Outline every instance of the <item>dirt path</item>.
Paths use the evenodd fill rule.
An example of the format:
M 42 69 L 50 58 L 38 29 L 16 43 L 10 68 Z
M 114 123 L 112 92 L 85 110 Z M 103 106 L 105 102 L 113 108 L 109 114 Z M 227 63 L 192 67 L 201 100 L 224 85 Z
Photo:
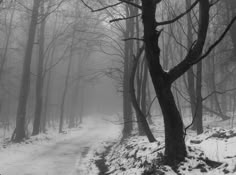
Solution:
M 89 151 L 93 146 L 94 150 L 94 145 L 102 141 L 106 141 L 111 139 L 114 134 L 112 134 L 114 131 L 113 125 L 108 123 L 106 125 L 102 124 L 97 124 L 90 127 L 78 133 L 78 136 L 56 143 L 48 147 L 43 147 L 39 150 L 21 159 L 14 162 L 9 162 L 4 164 L 3 169 L 0 169 L 0 174 L 3 175 L 84 175 L 80 171 L 82 165 L 80 163 L 86 156 Z

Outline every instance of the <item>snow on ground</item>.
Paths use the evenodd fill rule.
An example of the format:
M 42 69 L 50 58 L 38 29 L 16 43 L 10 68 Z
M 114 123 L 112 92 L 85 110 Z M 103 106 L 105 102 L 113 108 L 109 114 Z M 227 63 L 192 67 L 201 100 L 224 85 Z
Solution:
M 146 137 L 135 136 L 127 140 L 123 143 L 118 143 L 112 147 L 111 152 L 106 157 L 106 163 L 109 168 L 109 175 L 116 175 L 167 175 L 221 175 L 225 174 L 232 175 L 236 175 L 236 129 L 230 129 L 235 123 L 232 126 L 232 121 L 222 121 L 218 118 L 214 117 L 205 117 L 205 128 L 206 130 L 202 135 L 196 136 L 195 132 L 189 130 L 187 134 L 186 141 L 188 149 L 188 157 L 178 167 L 173 170 L 171 167 L 163 165 L 164 142 L 163 123 L 162 118 L 155 118 L 155 125 L 151 126 L 155 136 L 157 139 L 157 143 L 149 143 Z M 208 129 L 212 127 L 216 127 L 220 126 L 229 129 L 218 128 Z M 192 121 L 185 120 L 186 125 Z
M 109 169 L 109 174 L 114 175 L 148 175 L 146 174 L 155 175 L 217 175 L 221 175 L 225 174 L 232 175 L 236 175 L 236 161 L 235 156 L 231 157 L 225 157 L 224 161 L 219 161 L 209 160 L 209 155 L 212 155 L 206 151 L 212 148 L 211 153 L 215 151 L 215 147 L 210 147 L 211 145 L 207 144 L 209 137 L 215 137 L 216 132 L 210 132 L 213 134 L 207 138 L 203 133 L 201 144 L 198 142 L 194 142 L 202 146 L 198 146 L 190 145 L 190 140 L 188 143 L 188 155 L 184 162 L 181 163 L 177 168 L 173 169 L 170 167 L 163 164 L 164 141 L 163 139 L 159 140 L 155 143 L 149 143 L 145 137 L 140 137 L 136 136 L 129 139 L 123 144 L 117 144 L 113 146 L 112 151 L 108 154 L 106 158 Z M 230 146 L 234 149 L 236 148 L 236 144 L 229 142 Z M 226 152 L 222 151 L 222 156 Z M 195 141 L 196 138 L 191 138 Z M 234 136 L 232 139 L 236 137 Z
M 99 172 L 93 161 L 96 157 L 95 152 L 102 152 L 108 141 L 113 141 L 120 136 L 120 126 L 111 124 L 111 123 L 104 120 L 104 116 L 100 117 L 93 117 L 86 118 L 86 119 L 82 126 L 82 127 L 69 130 L 66 131 L 66 134 L 42 134 L 38 136 L 32 137 L 24 142 L 19 144 L 9 144 L 3 145 L 0 149 L 0 155 L 1 159 L 0 164 L 0 174 L 3 175 L 79 175 L 95 175 Z
M 188 145 L 202 151 L 207 158 L 214 161 L 223 163 L 221 164 L 223 165 L 214 170 L 214 174 L 219 173 L 224 174 L 236 174 L 236 128 L 228 130 L 220 128 L 214 128 L 204 132 L 204 133 L 191 139 L 187 142 Z
M 164 146 L 160 145 L 160 141 L 153 143 L 149 143 L 146 137 L 139 137 L 135 136 L 137 137 L 133 137 L 122 144 L 118 143 L 112 148 L 111 152 L 107 155 L 106 160 L 107 158 L 107 164 L 109 167 L 109 174 L 118 175 L 136 175 L 134 174 L 141 175 L 150 165 L 150 169 L 151 168 L 153 161 L 161 154 L 158 150 Z
M 156 119 L 155 124 L 151 127 L 157 139 L 157 143 L 149 143 L 146 137 L 141 137 L 135 136 L 122 143 L 118 142 L 121 137 L 121 125 L 114 125 L 115 117 L 95 116 L 87 118 L 81 127 L 69 130 L 64 134 L 52 133 L 32 137 L 20 144 L 13 144 L 5 142 L 0 149 L 0 174 L 3 175 L 92 175 L 104 174 L 99 171 L 98 162 L 105 165 L 103 161 L 104 155 L 105 157 L 109 175 L 146 175 L 144 174 L 157 175 L 221 175 L 225 174 L 236 175 L 236 129 L 232 129 L 228 130 L 220 128 L 207 129 L 202 135 L 196 136 L 191 130 L 187 135 L 188 156 L 184 162 L 174 169 L 168 166 L 163 165 L 164 138 L 163 127 L 163 123 L 161 118 Z M 225 126 L 229 125 L 229 121 L 219 121 L 213 118 L 205 120 L 206 126 Z M 105 156 L 104 152 L 108 153 L 108 147 L 112 145 L 110 153 Z

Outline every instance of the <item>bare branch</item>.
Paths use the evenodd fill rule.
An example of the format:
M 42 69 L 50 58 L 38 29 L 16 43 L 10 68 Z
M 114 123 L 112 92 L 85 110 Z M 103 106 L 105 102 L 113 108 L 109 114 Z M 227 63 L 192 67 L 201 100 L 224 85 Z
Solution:
M 215 42 L 216 43 L 212 44 L 204 54 L 196 60 L 191 63 L 191 65 L 193 65 L 197 63 L 209 55 L 214 48 L 222 41 L 230 29 L 232 25 L 233 25 L 236 20 L 236 16 L 235 16 L 228 25 L 224 31 L 221 35 Z
M 138 14 L 138 15 L 127 17 L 121 18 L 117 18 L 109 21 L 110 23 L 119 21 L 124 20 L 126 20 L 134 18 L 141 16 L 141 14 Z
M 171 69 L 168 73 L 170 83 L 172 83 L 186 72 L 193 64 L 190 64 L 199 58 L 202 54 L 202 53 L 205 43 L 206 40 L 209 23 L 210 13 L 209 15 L 210 6 L 209 1 L 202 0 L 198 2 L 201 10 L 199 14 L 199 26 L 197 39 L 190 49 L 189 50 L 186 56 L 183 61 L 182 61 Z
M 133 6 L 140 9 L 141 10 L 142 10 L 142 6 L 139 5 L 128 0 L 119 0 L 120 2 L 124 2 L 125 3 Z
M 203 100 L 201 101 L 204 101 L 208 98 L 215 94 L 222 94 L 220 95 L 227 93 L 228 92 L 235 91 L 236 89 L 236 88 L 231 88 L 233 89 L 229 89 L 224 91 L 213 91 L 205 97 L 201 99 Z
M 160 22 L 156 22 L 156 26 L 166 25 L 169 24 L 173 23 L 181 18 L 191 11 L 194 7 L 198 4 L 199 0 L 196 0 L 190 7 L 190 8 L 175 18 L 171 20 Z
M 115 6 L 117 6 L 121 4 L 122 4 L 122 2 L 118 2 L 118 3 L 106 6 L 98 9 L 94 9 L 90 6 L 83 0 L 80 1 L 87 7 L 87 8 L 91 10 L 91 12 L 96 12 L 105 10 L 109 8 L 111 8 Z
M 123 39 L 123 41 L 135 40 L 140 41 L 144 41 L 144 39 L 140 38 L 125 38 L 127 39 Z
M 214 0 L 212 0 L 211 4 L 209 5 L 212 6 L 213 6 L 219 2 L 221 0 L 216 0 L 217 1 L 213 2 Z

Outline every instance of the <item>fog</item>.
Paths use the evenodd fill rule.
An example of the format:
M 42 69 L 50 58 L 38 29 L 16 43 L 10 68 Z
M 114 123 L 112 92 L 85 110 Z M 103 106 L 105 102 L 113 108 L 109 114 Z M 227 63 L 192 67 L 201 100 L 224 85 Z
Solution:
M 98 113 L 101 114 L 112 115 L 118 113 L 122 111 L 122 94 L 118 92 L 118 90 L 115 85 L 116 82 L 110 78 L 105 75 L 101 75 L 98 79 L 99 80 L 95 80 L 95 83 L 91 83 L 91 85 L 88 85 L 88 88 L 85 93 L 87 101 L 86 103 L 85 101 L 85 114 L 89 115 L 90 114 L 94 114 Z M 105 54 L 97 52 L 92 52 L 90 57 L 91 61 L 89 68 L 96 71 L 97 70 L 105 70 L 112 66 L 112 59 L 114 59 L 114 57 L 109 56 Z M 119 59 L 120 58 L 115 58 L 115 59 Z
M 236 65 L 236 0 L 198 0 L 194 2 L 189 0 L 114 0 L 0 0 L 0 157 L 4 157 L 4 161 L 0 167 L 6 175 L 17 174 L 17 169 L 21 170 L 22 174 L 42 175 L 44 174 L 56 175 L 72 174 L 91 175 L 111 173 L 120 174 L 141 174 L 158 173 L 189 174 L 193 169 L 211 173 L 217 167 L 217 171 L 235 173 L 235 169 L 228 169 L 219 168 L 231 153 L 236 155 L 233 151 L 235 135 L 236 83 L 235 75 Z M 216 138 L 231 140 L 227 142 L 220 142 L 220 147 L 228 151 L 218 153 L 218 148 L 209 145 L 216 145 Z M 230 161 L 225 167 L 230 167 L 234 160 Z M 196 160 L 193 166 L 189 157 Z M 181 166 L 190 167 L 184 172 Z M 24 160 L 29 168 L 25 169 Z M 216 151 L 220 156 L 212 155 Z M 166 165 L 170 168 L 160 168 Z M 126 162 L 124 157 L 132 163 Z

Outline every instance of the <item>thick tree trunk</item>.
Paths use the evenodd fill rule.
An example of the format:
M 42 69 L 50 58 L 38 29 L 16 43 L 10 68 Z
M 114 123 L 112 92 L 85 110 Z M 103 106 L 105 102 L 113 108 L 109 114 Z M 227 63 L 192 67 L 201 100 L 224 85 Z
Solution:
M 154 86 L 155 91 L 157 95 L 164 119 L 165 131 L 165 149 L 166 163 L 172 165 L 181 161 L 183 161 L 187 153 L 184 138 L 184 132 L 183 123 L 175 102 L 174 97 L 171 91 L 171 82 L 169 81 L 167 73 L 164 72 L 160 64 L 159 60 L 160 54 L 160 50 L 158 44 L 159 37 L 160 33 L 156 29 L 156 25 L 155 27 L 156 22 L 155 17 L 156 7 L 151 0 L 142 0 L 143 10 L 143 15 L 144 33 L 144 37 L 146 56 L 152 81 Z
M 186 149 L 184 138 L 184 132 L 183 123 L 175 102 L 174 97 L 171 91 L 171 87 L 172 83 L 176 80 L 192 67 L 192 66 L 200 61 L 199 58 L 202 54 L 203 49 L 205 44 L 209 23 L 209 15 L 210 5 L 209 0 L 198 0 L 195 4 L 199 3 L 199 27 L 196 41 L 191 48 L 187 54 L 184 60 L 182 61 L 167 72 L 164 71 L 160 63 L 160 55 L 159 40 L 160 32 L 156 28 L 161 24 L 156 21 L 156 8 L 157 4 L 161 2 L 160 0 L 142 0 L 142 14 L 144 30 L 144 39 L 146 55 L 147 60 L 150 73 L 156 94 L 160 104 L 164 119 L 165 129 L 165 153 L 167 164 L 172 165 L 184 160 L 187 154 Z
M 21 82 L 20 92 L 18 104 L 16 122 L 16 128 L 13 135 L 14 135 L 13 140 L 13 141 L 18 142 L 22 141 L 25 137 L 25 121 L 26 111 L 27 101 L 29 93 L 30 87 L 30 70 L 31 60 L 33 49 L 35 35 L 38 17 L 38 11 L 40 4 L 40 0 L 34 0 L 32 14 L 27 43 L 24 60 L 23 66 L 23 70 Z
M 171 91 L 171 85 L 167 83 L 169 82 L 163 78 L 158 77 L 154 74 L 151 73 L 151 75 L 156 93 L 157 94 L 159 103 L 163 114 L 165 127 L 165 154 L 167 158 L 167 164 L 174 165 L 172 164 L 178 163 L 178 162 L 183 160 L 187 153 L 184 138 L 184 131 L 182 119 L 178 110 L 175 102 L 174 97 Z
M 40 124 L 42 112 L 43 100 L 43 86 L 44 82 L 43 75 L 44 54 L 44 50 L 45 32 L 45 21 L 44 19 L 41 23 L 40 29 L 39 42 L 39 52 L 37 72 L 36 89 L 36 96 L 35 111 L 33 127 L 33 131 L 32 135 L 38 135 L 40 131 Z M 41 14 L 43 17 L 44 13 L 44 4 L 42 0 L 41 9 Z

